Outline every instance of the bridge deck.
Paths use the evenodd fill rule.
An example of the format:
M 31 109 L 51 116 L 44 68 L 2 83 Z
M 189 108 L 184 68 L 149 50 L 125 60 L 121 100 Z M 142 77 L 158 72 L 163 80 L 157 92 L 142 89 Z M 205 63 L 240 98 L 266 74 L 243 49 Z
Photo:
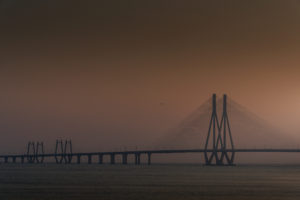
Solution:
M 195 149 L 178 149 L 176 150 L 146 150 L 126 151 L 117 151 L 97 152 L 76 153 L 68 154 L 57 154 L 53 153 L 43 154 L 38 154 L 37 156 L 49 157 L 60 156 L 66 156 L 64 155 L 73 156 L 83 156 L 104 155 L 108 155 L 115 154 L 113 155 L 132 154 L 162 154 L 183 153 L 202 153 L 206 151 L 207 152 L 213 152 L 213 150 Z M 225 150 L 228 152 L 233 152 L 233 151 L 237 153 L 240 152 L 246 152 L 253 153 L 258 152 L 256 153 L 271 152 L 280 152 L 285 153 L 300 152 L 300 149 L 275 149 L 269 148 L 271 149 L 245 149 Z M 9 155 L 0 155 L 0 158 L 11 157 L 22 157 L 33 156 L 35 155 L 19 154 L 13 154 Z M 218 150 L 219 153 L 223 150 Z

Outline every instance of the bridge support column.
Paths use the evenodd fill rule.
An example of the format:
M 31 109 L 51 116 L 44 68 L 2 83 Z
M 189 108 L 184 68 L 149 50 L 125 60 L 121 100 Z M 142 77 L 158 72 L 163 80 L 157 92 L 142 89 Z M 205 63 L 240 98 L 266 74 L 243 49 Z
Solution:
M 136 165 L 140 165 L 140 153 L 136 153 L 135 156 L 135 163 Z
M 138 163 L 140 166 L 141 162 L 140 160 L 141 156 L 139 153 L 138 159 Z
M 21 163 L 23 164 L 25 159 L 23 155 L 21 158 Z
M 98 156 L 99 160 L 99 164 L 103 164 L 103 154 L 99 154 Z
M 44 161 L 44 147 L 43 142 L 37 142 L 35 152 L 35 159 L 37 163 L 43 163 Z
M 127 153 L 123 153 L 125 154 L 122 154 L 122 162 L 124 165 L 127 164 L 127 157 L 128 157 Z
M 42 155 L 41 158 L 40 163 L 44 163 L 44 155 Z
M 62 150 L 63 150 L 65 164 L 70 164 L 72 161 L 73 156 L 72 145 L 72 141 L 70 140 L 65 140 L 65 142 Z
M 8 157 L 4 157 L 4 163 L 8 163 Z
M 81 162 L 81 155 L 77 155 L 77 164 L 80 164 Z
M 63 140 L 56 140 L 55 153 L 55 159 L 57 164 L 62 164 L 63 160 L 65 159 L 65 155 L 64 150 Z
M 233 165 L 235 152 L 234 147 L 229 121 L 227 113 L 227 97 L 225 94 L 223 97 L 223 112 L 221 122 L 219 123 L 217 115 L 216 102 L 216 96 L 217 95 L 213 94 L 212 101 L 212 115 L 210 121 L 208 133 L 206 141 L 204 154 L 205 158 L 206 165 Z M 210 140 L 213 141 L 209 144 Z M 227 150 L 229 146 L 229 151 Z
M 109 156 L 111 156 L 111 164 L 115 164 L 115 154 L 113 153 Z
M 92 155 L 88 155 L 88 164 L 92 164 Z
M 35 142 L 29 142 L 27 148 L 27 159 L 28 163 L 34 163 L 36 159 L 36 149 Z
M 44 161 L 44 156 L 42 155 L 36 155 L 36 159 L 35 159 L 37 163 L 43 163 Z
M 151 153 L 148 153 L 148 165 L 151 165 Z
M 12 162 L 15 163 L 16 163 L 16 157 L 12 157 Z

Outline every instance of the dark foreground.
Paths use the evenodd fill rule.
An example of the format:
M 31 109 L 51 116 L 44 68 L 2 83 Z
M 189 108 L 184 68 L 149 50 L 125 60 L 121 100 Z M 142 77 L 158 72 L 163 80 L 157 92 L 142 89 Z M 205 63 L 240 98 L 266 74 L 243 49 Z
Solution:
M 169 199 L 173 200 L 182 199 L 186 200 L 197 199 L 219 199 L 217 200 L 234 199 L 282 199 L 286 200 L 293 199 L 300 199 L 300 166 L 247 166 L 225 167 L 209 167 L 198 165 L 161 165 L 143 166 L 127 165 L 129 166 L 117 165 L 114 166 L 108 165 L 101 166 L 97 165 L 56 165 L 54 164 L 36 165 L 0 164 L 0 200 L 14 200 L 18 199 L 22 200 L 31 199 L 43 200 L 78 199 L 97 199 L 101 200 L 112 199 L 116 200 L 129 199 L 149 200 L 160 199 Z

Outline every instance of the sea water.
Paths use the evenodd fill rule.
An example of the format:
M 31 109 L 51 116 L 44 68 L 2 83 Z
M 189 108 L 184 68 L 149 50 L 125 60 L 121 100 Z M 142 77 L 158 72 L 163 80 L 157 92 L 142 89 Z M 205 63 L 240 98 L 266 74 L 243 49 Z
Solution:
M 127 199 L 152 200 L 157 199 L 162 200 L 166 199 L 175 200 L 196 200 L 206 199 L 231 200 L 236 199 L 240 200 L 245 199 L 273 199 L 296 200 L 300 199 L 300 166 L 284 165 L 242 165 L 226 167 L 208 166 L 190 164 L 138 165 L 99 165 L 95 164 L 67 165 L 45 164 L 38 165 L 26 164 L 0 164 L 0 200 L 25 200 L 29 199 L 44 200 L 61 200 L 70 199 L 74 200 L 81 199 L 118 200 Z

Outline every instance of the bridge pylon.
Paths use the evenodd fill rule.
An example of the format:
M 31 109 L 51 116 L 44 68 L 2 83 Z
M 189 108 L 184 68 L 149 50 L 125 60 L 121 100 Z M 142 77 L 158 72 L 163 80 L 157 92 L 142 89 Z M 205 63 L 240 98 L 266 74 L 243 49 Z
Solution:
M 39 163 L 43 163 L 44 161 L 44 143 L 42 142 L 37 142 L 36 147 L 36 153 L 35 151 L 36 157 L 36 162 Z
M 71 163 L 72 161 L 73 154 L 72 147 L 72 142 L 71 140 L 67 140 L 63 141 L 61 138 L 60 140 L 56 140 L 55 151 L 54 155 L 57 164 L 62 164 L 64 160 L 66 164 L 67 163 Z
M 26 155 L 28 163 L 43 163 L 44 159 L 44 147 L 43 142 L 37 142 L 29 141 L 27 145 L 27 151 Z
M 220 165 L 218 166 L 226 165 L 234 165 L 234 157 L 235 155 L 234 150 L 234 146 L 231 132 L 230 125 L 227 112 L 227 95 L 223 95 L 223 111 L 221 120 L 220 124 L 217 115 L 217 105 L 216 94 L 213 94 L 212 99 L 212 113 L 209 125 L 208 133 L 205 145 L 205 149 L 204 153 L 205 159 L 205 165 Z
M 56 140 L 55 151 L 54 155 L 56 163 L 59 164 L 61 164 L 63 162 L 64 156 L 64 149 L 63 140 Z
M 64 149 L 64 157 L 65 163 L 71 163 L 72 161 L 72 156 L 73 158 L 72 152 L 73 154 L 72 145 L 72 141 L 70 140 L 65 140 L 65 145 L 63 151 Z
M 27 157 L 28 163 L 34 163 L 36 159 L 36 149 L 35 142 L 30 141 L 29 143 L 28 141 L 27 150 Z

